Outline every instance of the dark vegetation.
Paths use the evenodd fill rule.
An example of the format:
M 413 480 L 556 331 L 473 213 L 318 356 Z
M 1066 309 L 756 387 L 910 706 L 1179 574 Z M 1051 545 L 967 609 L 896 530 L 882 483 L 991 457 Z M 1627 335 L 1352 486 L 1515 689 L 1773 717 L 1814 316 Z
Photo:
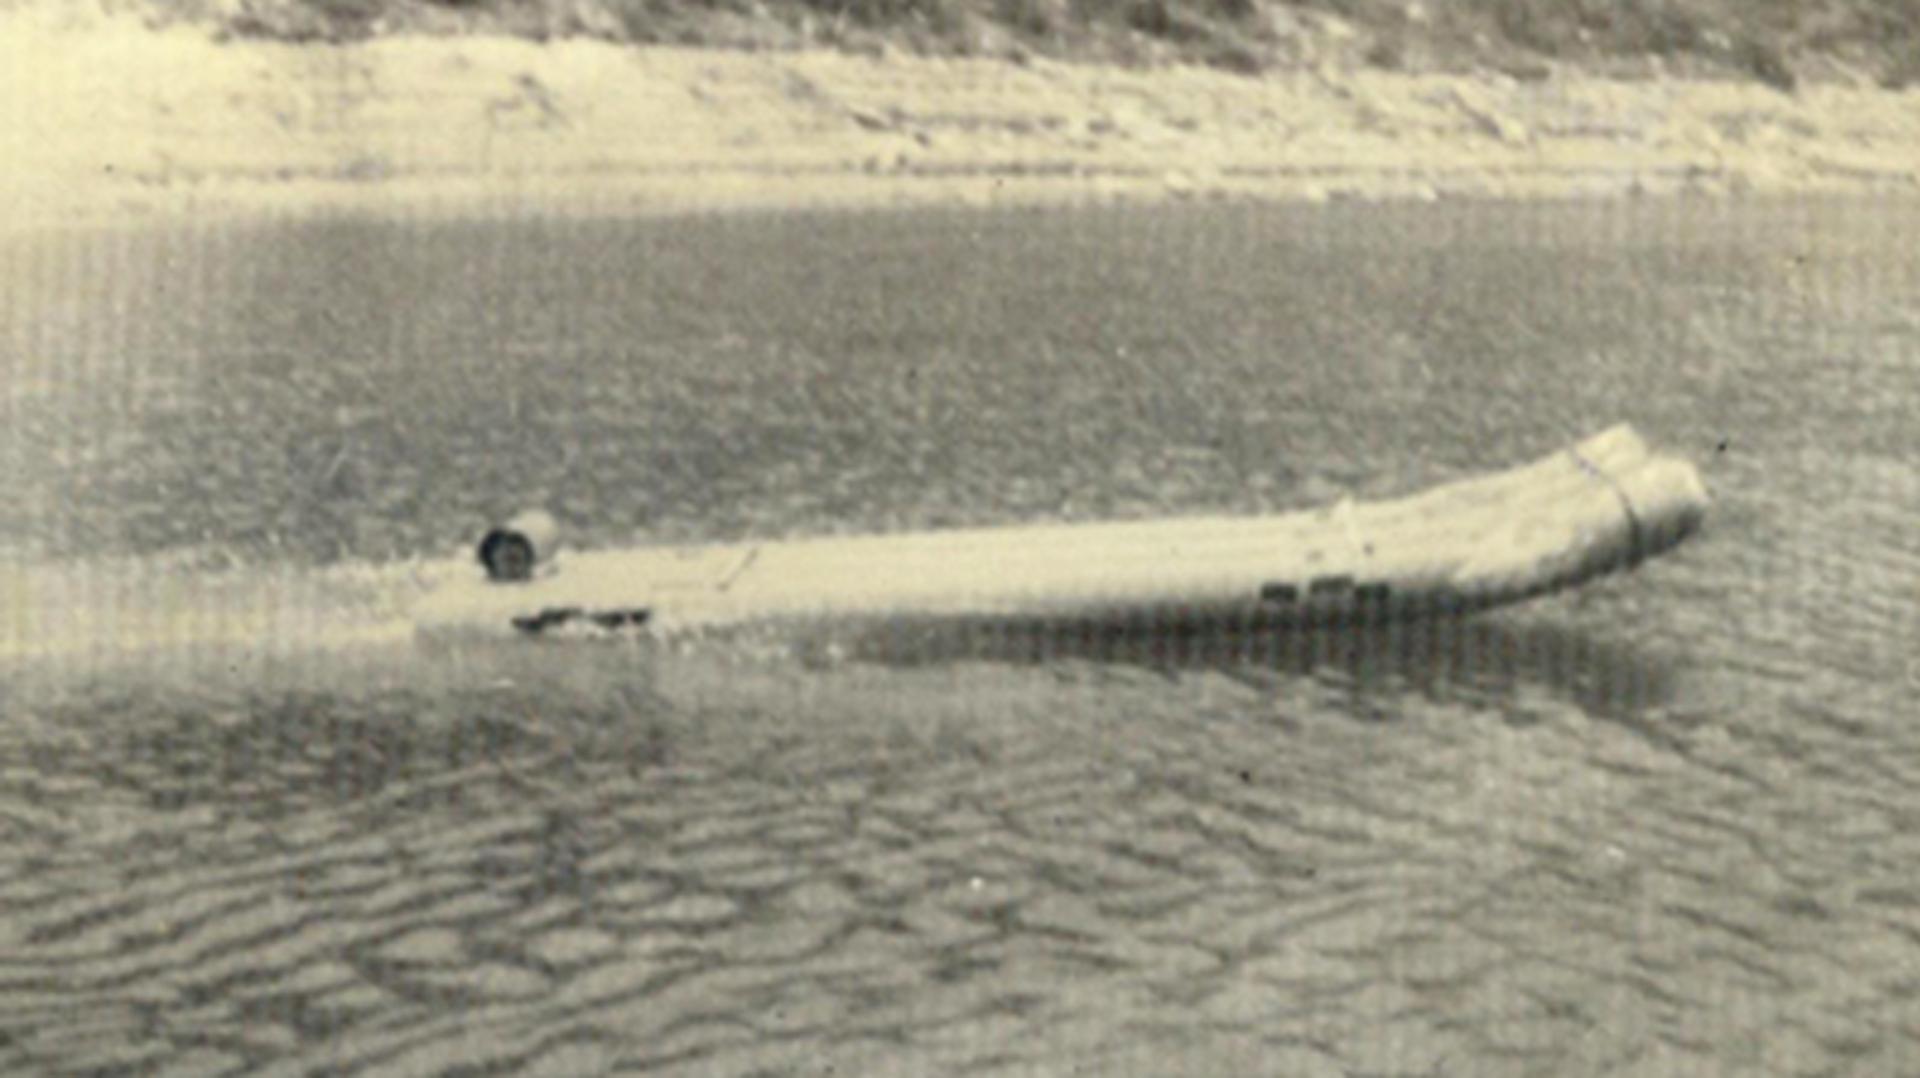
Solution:
M 625 41 L 741 48 L 788 48 L 808 45 L 946 55 L 1036 56 L 1133 64 L 1195 61 L 1249 74 L 1350 60 L 1380 68 L 1419 71 L 1497 70 L 1521 78 L 1543 77 L 1558 67 L 1626 78 L 1660 73 L 1745 77 L 1790 91 L 1802 80 L 1861 74 L 1898 88 L 1920 76 L 1920 0 L 244 0 L 236 6 L 179 11 L 204 17 L 237 35 L 297 40 L 348 41 L 395 32 L 504 33 L 540 38 L 583 36 Z

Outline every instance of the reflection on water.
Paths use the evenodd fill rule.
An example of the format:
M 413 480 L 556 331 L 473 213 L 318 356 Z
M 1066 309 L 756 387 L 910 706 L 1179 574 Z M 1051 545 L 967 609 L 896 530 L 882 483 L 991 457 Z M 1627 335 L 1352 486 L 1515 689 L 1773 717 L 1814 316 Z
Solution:
M 626 225 L 303 226 L 18 255 L 52 269 L 12 302 L 6 371 L 35 370 L 34 391 L 7 395 L 7 595 L 0 724 L 0 1071 L 30 1073 L 823 1073 L 1676 1074 L 1903 1073 L 1920 1067 L 1913 970 L 1920 951 L 1920 735 L 1908 718 L 1920 682 L 1912 383 L 1913 207 L 1717 207 L 1254 210 L 812 218 Z M 1465 621 L 1318 633 L 1133 627 L 885 638 L 851 650 L 775 638 L 414 651 L 398 614 L 475 522 L 520 502 L 558 503 L 590 543 L 1283 506 L 1396 490 L 1524 458 L 1618 418 L 1699 459 L 1717 500 L 1706 534 L 1673 557 L 1571 595 Z M 197 268 L 93 321 L 89 296 L 183 258 Z M 195 643 L 110 649 L 192 611 Z M 311 279 L 313 264 L 355 250 L 355 280 Z

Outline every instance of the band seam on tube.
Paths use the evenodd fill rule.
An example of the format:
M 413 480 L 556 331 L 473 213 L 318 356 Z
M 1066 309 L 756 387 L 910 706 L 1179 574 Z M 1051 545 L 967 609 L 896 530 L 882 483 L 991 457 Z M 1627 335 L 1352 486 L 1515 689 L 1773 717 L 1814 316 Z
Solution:
M 1612 491 L 1619 502 L 1629 525 L 1630 533 L 1630 564 L 1636 564 L 1645 558 L 1646 546 L 1642 522 L 1630 496 L 1615 478 L 1580 454 L 1577 448 L 1569 448 L 1568 453 L 1581 469 L 1604 484 Z

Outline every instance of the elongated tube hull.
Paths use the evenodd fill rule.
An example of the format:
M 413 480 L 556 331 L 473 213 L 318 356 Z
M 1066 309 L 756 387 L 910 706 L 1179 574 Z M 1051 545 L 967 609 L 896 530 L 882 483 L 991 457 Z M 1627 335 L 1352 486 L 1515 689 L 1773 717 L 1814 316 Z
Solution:
M 635 630 L 656 635 L 760 623 L 940 623 L 1160 619 L 1172 622 L 1233 618 L 1268 624 L 1316 624 L 1403 619 L 1474 610 L 1523 600 L 1626 568 L 1671 549 L 1699 529 L 1709 502 L 1697 473 L 1687 462 L 1655 454 L 1624 424 L 1521 468 L 1455 482 L 1404 498 L 1265 517 L 1223 517 L 965 530 L 724 545 L 582 552 L 560 559 L 547 573 L 519 583 L 490 580 L 479 571 L 427 598 L 414 614 L 418 631 L 429 638 L 545 636 Z

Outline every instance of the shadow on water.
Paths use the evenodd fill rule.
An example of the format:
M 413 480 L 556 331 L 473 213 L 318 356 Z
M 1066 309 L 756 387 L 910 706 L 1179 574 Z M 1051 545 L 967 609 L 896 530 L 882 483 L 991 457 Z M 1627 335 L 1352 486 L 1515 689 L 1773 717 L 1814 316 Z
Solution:
M 1102 623 L 1043 626 L 999 626 L 878 636 L 860 643 L 854 653 L 866 660 L 907 668 L 972 660 L 1030 665 L 1072 660 L 1143 668 L 1177 682 L 1183 674 L 1211 672 L 1266 690 L 1289 678 L 1311 678 L 1344 688 L 1354 715 L 1384 721 L 1395 714 L 1385 702 L 1410 690 L 1435 701 L 1490 707 L 1517 723 L 1531 722 L 1532 711 L 1520 699 L 1538 694 L 1577 707 L 1582 713 L 1640 726 L 1646 712 L 1672 698 L 1674 665 L 1656 653 L 1567 624 L 1484 615 L 1305 628 L 1216 621 L 1163 625 Z
M 1189 677 L 1205 674 L 1228 678 L 1261 695 L 1286 695 L 1304 679 L 1333 691 L 1322 698 L 1351 719 L 1390 723 L 1404 716 L 1410 698 L 1484 710 L 1523 726 L 1558 708 L 1621 723 L 1657 740 L 1648 718 L 1673 696 L 1674 664 L 1652 651 L 1545 618 L 1484 616 L 1312 630 L 1191 622 L 1174 627 L 1119 623 L 878 634 L 823 665 L 817 652 L 721 640 L 687 654 L 634 642 L 520 644 L 431 661 L 406 649 L 367 658 L 306 659 L 282 668 L 163 665 L 109 679 L 12 689 L 5 697 L 4 755 L 26 801 L 50 778 L 154 812 L 210 807 L 228 815 L 266 821 L 318 809 L 462 811 L 553 800 L 559 790 L 600 788 L 604 780 L 664 789 L 696 771 L 755 769 L 803 744 L 857 756 L 887 729 L 939 727 L 955 693 L 975 710 L 1045 714 L 1048 690 L 1022 671 L 1091 667 L 1148 674 L 1130 681 L 1177 710 L 1190 699 Z

